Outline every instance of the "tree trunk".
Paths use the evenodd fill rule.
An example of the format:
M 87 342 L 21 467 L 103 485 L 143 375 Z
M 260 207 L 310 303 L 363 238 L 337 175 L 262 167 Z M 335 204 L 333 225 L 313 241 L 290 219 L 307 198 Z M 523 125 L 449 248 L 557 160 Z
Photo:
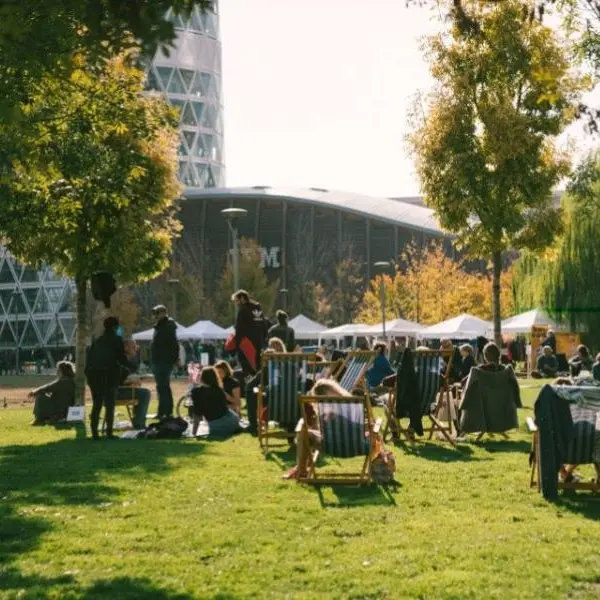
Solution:
M 85 378 L 86 354 L 86 344 L 88 336 L 87 294 L 87 278 L 83 276 L 76 276 L 75 280 L 76 286 L 77 325 L 76 340 L 76 404 L 80 405 L 84 405 L 85 401 L 85 388 L 86 382 Z
M 502 251 L 494 251 L 492 254 L 492 303 L 493 317 L 494 339 L 495 343 L 501 348 L 502 343 L 501 328 L 501 283 L 502 261 Z

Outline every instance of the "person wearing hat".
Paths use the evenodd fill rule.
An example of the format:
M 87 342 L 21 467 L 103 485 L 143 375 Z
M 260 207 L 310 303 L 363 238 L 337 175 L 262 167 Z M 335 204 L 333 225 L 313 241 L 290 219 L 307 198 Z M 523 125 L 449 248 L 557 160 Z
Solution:
M 155 321 L 154 332 L 151 347 L 151 358 L 153 374 L 155 378 L 158 401 L 157 415 L 159 419 L 173 416 L 173 397 L 170 385 L 170 378 L 174 367 L 179 361 L 179 345 L 176 334 L 177 326 L 174 320 L 168 316 L 167 308 L 163 305 L 153 307 L 152 314 Z
M 92 394 L 91 426 L 92 436 L 95 440 L 99 439 L 99 421 L 102 405 L 105 409 L 106 439 L 114 439 L 113 429 L 116 395 L 122 371 L 128 369 L 128 363 L 125 355 L 123 339 L 117 334 L 119 327 L 119 319 L 111 315 L 104 320 L 104 332 L 93 341 L 88 351 L 85 371 L 87 382 Z

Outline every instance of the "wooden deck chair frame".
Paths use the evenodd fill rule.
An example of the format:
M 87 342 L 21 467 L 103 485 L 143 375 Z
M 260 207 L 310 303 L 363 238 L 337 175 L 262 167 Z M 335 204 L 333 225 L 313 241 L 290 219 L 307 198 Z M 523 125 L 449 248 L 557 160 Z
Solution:
M 297 482 L 314 485 L 367 485 L 373 483 L 371 476 L 371 462 L 378 452 L 383 449 L 383 441 L 380 434 L 382 419 L 374 419 L 370 399 L 367 394 L 363 396 L 334 397 L 330 396 L 303 396 L 299 397 L 303 418 L 298 424 L 297 431 L 298 435 L 304 437 L 303 444 L 304 448 L 310 448 L 310 437 L 308 425 L 310 417 L 309 410 L 309 405 L 314 407 L 319 404 L 335 404 L 343 406 L 345 404 L 360 404 L 363 410 L 364 420 L 364 435 L 369 434 L 369 448 L 360 471 L 341 472 L 321 471 L 317 469 L 316 465 L 322 451 L 318 449 L 310 449 L 306 454 L 306 465 L 299 465 L 306 474 L 297 478 Z M 318 409 L 314 412 L 318 414 Z
M 125 398 L 119 399 L 115 401 L 115 409 L 119 407 L 125 407 L 127 411 L 128 417 L 132 427 L 133 427 L 133 414 L 132 409 L 139 403 L 135 395 L 135 390 L 139 387 L 141 387 L 141 383 L 135 383 L 124 386 L 119 386 L 119 389 L 127 388 L 131 393 L 131 398 Z M 106 426 L 106 417 L 104 413 L 101 430 L 105 432 Z
M 366 350 L 357 350 L 348 352 L 343 364 L 337 372 L 343 374 L 338 377 L 338 382 L 345 390 L 349 392 L 358 387 L 366 388 L 365 383 L 365 376 L 367 371 L 374 362 L 376 355 L 376 351 Z
M 269 440 L 278 439 L 292 440 L 295 436 L 295 431 L 286 431 L 278 427 L 272 428 L 268 425 L 272 420 L 269 416 L 269 402 L 265 402 L 266 398 L 272 391 L 269 380 L 271 376 L 271 365 L 277 363 L 295 363 L 299 366 L 298 373 L 299 376 L 304 368 L 306 377 L 313 375 L 320 364 L 316 353 L 265 353 L 262 357 L 261 381 L 258 389 L 257 400 L 257 426 L 259 442 L 261 448 L 265 454 L 269 452 Z M 300 388 L 298 381 L 295 386 L 292 385 L 285 400 L 289 405 L 287 409 L 291 414 L 296 413 L 296 418 L 292 417 L 294 426 L 301 417 L 298 397 L 306 391 Z M 305 377 L 300 379 L 305 382 Z
M 432 439 L 435 432 L 439 432 L 452 446 L 456 448 L 456 443 L 452 436 L 453 432 L 452 409 L 452 388 L 440 374 L 440 388 L 436 395 L 435 408 L 422 416 L 428 416 L 431 426 L 423 428 L 424 433 L 429 433 L 428 440 Z M 409 427 L 402 427 L 401 419 L 396 416 L 396 387 L 390 392 L 388 402 L 385 407 L 386 417 L 386 424 L 384 432 L 384 439 L 387 439 L 390 430 L 399 441 L 404 436 L 408 442 L 416 442 L 415 438 Z M 421 356 L 427 356 L 443 358 L 447 364 L 446 373 L 450 373 L 455 349 L 441 350 L 428 349 L 414 351 L 415 361 Z M 448 419 L 444 424 L 438 417 L 439 413 L 445 404 L 448 408 Z
M 541 469 L 539 439 L 539 431 L 532 417 L 526 417 L 527 430 L 532 434 L 532 443 L 530 459 L 531 465 L 530 480 L 529 484 L 530 488 L 534 488 L 541 493 Z M 559 490 L 580 490 L 600 492 L 600 481 L 578 481 L 566 482 L 559 479 L 557 484 Z

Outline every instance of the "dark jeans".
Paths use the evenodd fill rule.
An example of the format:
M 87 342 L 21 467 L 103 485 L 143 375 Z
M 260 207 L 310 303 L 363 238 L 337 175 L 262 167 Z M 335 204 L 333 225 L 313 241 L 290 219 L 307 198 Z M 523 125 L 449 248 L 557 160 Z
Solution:
M 155 379 L 158 398 L 158 408 L 157 413 L 159 417 L 172 416 L 173 414 L 173 398 L 170 386 L 170 378 L 173 368 L 173 364 L 153 364 L 153 372 Z
M 256 431 L 257 429 L 257 393 L 253 390 L 260 385 L 260 374 L 258 374 L 250 380 L 246 385 L 245 394 L 247 415 L 251 430 Z
M 99 434 L 98 430 L 100 414 L 103 405 L 105 409 L 106 435 L 110 437 L 113 433 L 113 429 L 115 408 L 115 403 L 117 392 L 117 385 L 115 376 L 113 374 L 101 372 L 96 372 L 87 374 L 87 380 L 91 391 L 92 397 L 91 426 L 92 436 L 96 439 Z

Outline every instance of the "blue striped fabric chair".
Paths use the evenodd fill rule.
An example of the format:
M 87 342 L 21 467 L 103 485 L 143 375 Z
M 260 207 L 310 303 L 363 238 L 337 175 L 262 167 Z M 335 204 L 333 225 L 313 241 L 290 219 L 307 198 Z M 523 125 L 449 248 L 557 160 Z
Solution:
M 259 388 L 257 409 L 258 421 L 258 434 L 261 447 L 264 451 L 268 451 L 269 439 L 275 438 L 292 439 L 295 435 L 295 427 L 301 416 L 298 396 L 306 392 L 307 379 L 315 376 L 317 361 L 317 354 L 293 353 L 265 353 L 262 360 L 263 366 L 261 384 Z
M 318 431 L 321 440 L 320 448 L 312 448 L 307 457 L 306 475 L 298 478 L 300 482 L 313 484 L 346 485 L 358 485 L 372 483 L 370 468 L 372 459 L 384 447 L 380 434 L 382 420 L 373 418 L 369 396 L 357 397 L 336 397 L 304 396 L 300 398 L 304 418 L 298 428 L 299 435 L 305 436 L 304 447 L 310 447 L 310 432 L 307 424 L 311 422 L 311 415 L 316 415 Z M 334 458 L 364 457 L 361 471 L 317 471 L 316 464 L 321 454 Z M 317 430 L 313 430 L 312 435 L 316 434 Z
M 423 428 L 423 432 L 429 432 L 429 440 L 437 432 L 441 434 L 445 440 L 456 448 L 456 444 L 453 435 L 452 412 L 450 408 L 452 398 L 450 389 L 441 373 L 442 359 L 446 364 L 446 372 L 450 373 L 452 366 L 453 350 L 415 350 L 414 355 L 414 365 L 417 399 L 419 404 L 422 417 L 428 417 L 431 426 Z M 408 428 L 403 428 L 400 419 L 396 419 L 394 429 L 399 437 L 403 434 L 411 441 L 415 440 L 413 431 Z M 442 422 L 437 416 L 445 403 L 447 409 L 447 422 Z M 389 411 L 388 419 L 394 419 L 394 406 Z M 397 380 L 397 387 L 401 382 Z
M 552 386 L 551 391 L 567 403 L 573 426 L 571 440 L 566 447 L 560 459 L 563 465 L 579 465 L 594 464 L 596 468 L 596 479 L 591 481 L 579 481 L 575 479 L 571 481 L 550 482 L 550 477 L 543 481 L 542 460 L 552 465 L 550 456 L 553 455 L 552 441 L 540 436 L 538 426 L 531 417 L 527 417 L 527 427 L 533 435 L 532 444 L 532 450 L 530 455 L 531 471 L 530 486 L 535 487 L 549 496 L 554 496 L 556 489 L 585 490 L 600 492 L 600 404 L 600 387 L 586 387 Z M 540 402 L 544 400 L 550 401 L 551 397 L 545 396 L 542 400 L 542 393 L 548 393 L 549 386 L 544 386 L 538 398 Z M 553 430 L 559 429 L 559 422 L 552 425 Z M 552 494 L 548 491 L 550 487 L 554 490 Z
M 363 386 L 365 375 L 375 358 L 375 352 L 371 351 L 352 351 L 347 354 L 344 364 L 340 370 L 342 375 L 339 381 L 341 387 L 350 392 L 356 387 Z

